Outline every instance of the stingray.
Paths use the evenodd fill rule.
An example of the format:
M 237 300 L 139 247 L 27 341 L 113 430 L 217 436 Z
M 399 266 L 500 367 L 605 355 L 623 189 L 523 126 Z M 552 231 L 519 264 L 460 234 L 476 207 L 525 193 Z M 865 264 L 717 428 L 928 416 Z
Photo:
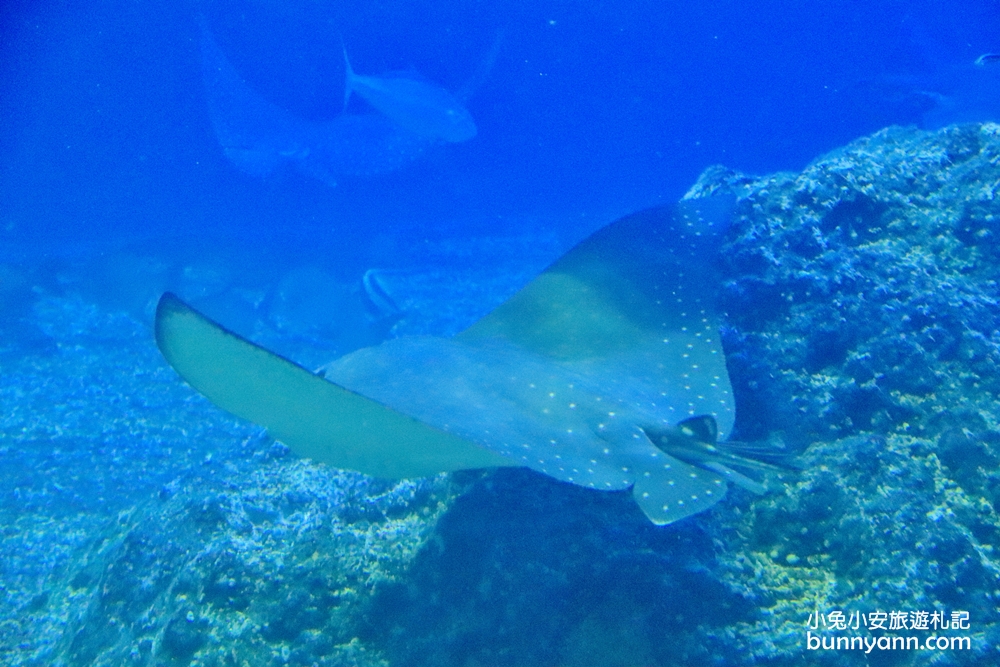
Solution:
M 403 337 L 352 352 L 312 372 L 223 328 L 168 293 L 161 298 L 156 315 L 156 340 L 165 358 L 189 384 L 224 410 L 266 427 L 271 435 L 303 457 L 380 477 L 406 478 L 474 468 L 524 466 L 564 482 L 604 491 L 630 491 L 643 512 L 655 524 L 667 524 L 710 507 L 724 497 L 729 481 L 759 493 L 763 487 L 731 467 L 762 467 L 717 440 L 727 438 L 735 422 L 732 392 L 719 336 L 715 297 L 719 283 L 714 261 L 730 208 L 729 202 L 710 198 L 649 210 L 619 219 L 581 242 L 499 307 L 451 339 L 428 336 Z

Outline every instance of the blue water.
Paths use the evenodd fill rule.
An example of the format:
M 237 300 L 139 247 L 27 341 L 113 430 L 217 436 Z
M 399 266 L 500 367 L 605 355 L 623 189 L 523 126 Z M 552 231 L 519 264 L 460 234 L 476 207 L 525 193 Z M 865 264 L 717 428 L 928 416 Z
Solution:
M 252 426 L 226 418 L 197 400 L 156 354 L 149 325 L 158 294 L 170 289 L 240 332 L 309 367 L 392 335 L 455 333 L 492 309 L 573 244 L 619 215 L 680 199 L 704 169 L 717 163 L 750 174 L 800 170 L 824 153 L 892 124 L 935 129 L 957 122 L 1000 121 L 1000 66 L 974 67 L 977 56 L 1000 52 L 1000 4 L 995 0 L 683 2 L 405 1 L 155 0 L 8 0 L 0 4 L 0 345 L 2 512 L 7 543 L 1 574 L 0 662 L 43 665 L 52 650 L 80 665 L 97 655 L 150 657 L 146 638 L 79 647 L 71 631 L 97 622 L 52 609 L 68 564 L 106 548 L 89 541 L 151 498 L 233 492 L 232 476 L 284 461 Z M 426 648 L 444 626 L 422 618 L 431 608 L 461 627 L 463 601 L 510 583 L 558 580 L 562 550 L 574 551 L 566 585 L 582 591 L 592 576 L 610 600 L 592 623 L 606 622 L 607 642 L 629 642 L 628 614 L 682 614 L 681 603 L 622 590 L 712 589 L 704 605 L 735 603 L 700 570 L 717 537 L 692 524 L 657 533 L 622 499 L 600 499 L 583 518 L 572 513 L 573 495 L 507 470 L 463 499 L 442 522 L 443 539 L 511 555 L 513 574 L 472 571 L 442 585 L 438 570 L 462 570 L 452 551 L 440 562 L 418 561 L 411 590 L 440 601 L 425 609 L 394 588 L 373 604 L 415 635 L 411 645 L 379 624 L 357 630 L 364 641 L 409 659 L 424 651 L 430 664 L 518 664 L 482 637 L 502 624 L 527 664 L 600 664 L 543 642 L 588 627 L 572 614 L 588 595 L 546 601 L 540 587 L 522 592 L 528 608 L 551 603 L 550 614 L 468 618 L 469 646 Z M 476 137 L 465 141 L 406 140 L 401 160 L 385 157 L 397 128 L 357 95 L 344 104 L 344 49 L 358 74 L 416 80 L 460 96 L 476 124 Z M 255 175 L 229 158 L 210 107 L 216 97 L 237 100 L 224 110 L 276 145 L 281 165 Z M 338 516 L 340 500 L 278 501 L 284 491 L 245 501 L 254 526 L 278 514 Z M 316 135 L 346 113 L 360 118 L 338 140 L 359 168 L 330 175 L 306 164 L 332 165 Z M 205 77 L 202 25 L 252 96 L 253 104 Z M 76 516 L 72 536 L 46 553 L 48 522 Z M 183 664 L 202 647 L 181 632 L 168 664 Z M 618 546 L 612 554 L 574 543 L 574 529 Z M 373 304 L 363 277 L 374 278 L 391 302 Z M 534 519 L 554 498 L 559 518 Z M 358 500 L 344 515 L 365 515 L 368 500 Z M 385 496 L 429 493 L 402 485 Z M 176 599 L 163 615 L 188 611 Z M 299 646 L 279 632 L 267 641 Z M 493 519 L 501 536 L 481 527 Z M 670 571 L 670 581 L 648 573 Z
M 445 222 L 489 228 L 496 219 L 558 214 L 570 225 L 588 227 L 630 210 L 679 197 L 704 167 L 717 162 L 753 173 L 799 168 L 823 152 L 889 124 L 942 123 L 948 113 L 997 117 L 998 109 L 974 99 L 972 61 L 995 46 L 995 2 L 981 1 L 946 6 L 936 2 L 728 3 L 476 3 L 279 3 L 234 1 L 204 3 L 3 3 L 0 159 L 4 242 L 34 248 L 208 230 L 349 236 L 365 229 L 435 228 Z M 342 110 L 342 38 L 359 72 L 411 71 L 452 90 L 466 82 L 502 32 L 496 64 L 468 103 L 480 131 L 473 141 L 443 148 L 398 173 L 373 180 L 349 179 L 334 189 L 297 177 L 261 181 L 241 176 L 222 158 L 205 111 L 196 16 L 204 13 L 231 61 L 263 97 L 304 118 L 329 120 Z M 934 94 L 951 106 L 938 116 Z

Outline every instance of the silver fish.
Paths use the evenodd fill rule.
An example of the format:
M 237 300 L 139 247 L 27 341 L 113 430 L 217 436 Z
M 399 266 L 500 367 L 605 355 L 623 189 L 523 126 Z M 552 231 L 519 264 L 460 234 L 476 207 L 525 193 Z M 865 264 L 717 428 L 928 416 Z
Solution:
M 352 93 L 356 93 L 375 109 L 402 127 L 421 137 L 449 142 L 463 142 L 474 138 L 477 133 L 476 125 L 470 113 L 456 96 L 439 86 L 415 79 L 399 76 L 369 76 L 356 74 L 351 67 L 345 46 L 344 57 L 346 76 L 344 105 L 346 106 Z

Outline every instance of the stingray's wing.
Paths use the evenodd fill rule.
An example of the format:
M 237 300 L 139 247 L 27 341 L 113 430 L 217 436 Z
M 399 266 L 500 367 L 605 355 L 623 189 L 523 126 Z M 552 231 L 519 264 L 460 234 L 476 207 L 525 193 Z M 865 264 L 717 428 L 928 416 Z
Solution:
M 199 17 L 201 36 L 202 71 L 209 116 L 218 141 L 225 155 L 236 168 L 252 177 L 267 177 L 304 148 L 304 132 L 309 124 L 260 96 L 246 83 L 226 57 L 212 35 L 204 17 Z
M 614 391 L 623 397 L 636 395 L 636 405 L 655 396 L 657 413 L 671 417 L 673 424 L 701 413 L 714 415 L 723 439 L 730 432 L 734 419 L 732 393 L 718 332 L 716 258 L 732 204 L 726 197 L 682 202 L 676 205 L 646 210 L 621 219 L 597 231 L 568 252 L 513 297 L 457 336 L 469 344 L 498 339 L 551 359 L 599 382 L 620 383 Z
M 192 309 L 171 293 L 162 296 L 156 312 L 156 341 L 166 360 L 188 383 L 222 409 L 267 428 L 269 433 L 289 446 L 297 454 L 341 468 L 356 470 L 375 476 L 391 478 L 417 477 L 462 469 L 514 465 L 511 461 L 472 443 L 432 427 L 339 386 L 231 332 Z

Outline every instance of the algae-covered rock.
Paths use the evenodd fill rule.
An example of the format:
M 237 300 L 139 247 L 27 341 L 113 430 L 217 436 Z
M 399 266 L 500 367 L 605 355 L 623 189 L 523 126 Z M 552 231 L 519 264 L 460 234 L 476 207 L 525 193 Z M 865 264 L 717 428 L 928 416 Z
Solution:
M 729 279 L 725 295 L 728 318 L 727 357 L 740 393 L 740 426 L 745 435 L 781 430 L 800 441 L 827 440 L 863 432 L 904 433 L 934 437 L 951 429 L 995 430 L 1000 311 L 997 307 L 998 257 L 1000 253 L 1000 208 L 993 196 L 1000 183 L 1000 126 L 987 124 L 947 128 L 933 134 L 892 127 L 819 159 L 799 174 L 782 174 L 711 188 L 712 177 L 726 183 L 736 181 L 731 174 L 707 173 L 697 189 L 736 189 L 740 194 L 731 239 L 723 254 Z
M 154 665 L 260 665 L 385 666 L 378 649 L 365 645 L 357 636 L 375 590 L 402 577 L 449 498 L 449 486 L 446 478 L 378 484 L 358 474 L 334 471 L 305 462 L 259 455 L 255 466 L 231 464 L 221 483 L 183 484 L 163 492 L 159 498 L 125 513 L 105 528 L 86 557 L 79 559 L 61 586 L 51 585 L 52 598 L 73 597 L 73 609 L 59 643 L 46 657 L 75 665 L 114 665 L 131 663 Z
M 809 613 L 901 611 L 912 622 L 911 612 L 969 613 L 969 628 L 938 633 L 971 637 L 971 650 L 879 652 L 877 659 L 893 665 L 982 664 L 1000 657 L 1000 629 L 996 617 L 1000 562 L 994 550 L 1000 543 L 998 464 L 1000 460 L 1000 311 L 997 307 L 1000 241 L 1000 125 L 986 124 L 946 128 L 934 133 L 892 127 L 819 159 L 802 172 L 753 179 L 719 169 L 705 173 L 694 192 L 730 191 L 739 196 L 733 230 L 725 252 L 727 329 L 725 343 L 738 404 L 738 430 L 746 439 L 781 433 L 786 442 L 807 448 L 800 461 L 805 469 L 777 491 L 753 502 L 748 513 L 718 515 L 734 537 L 720 562 L 719 574 L 743 595 L 760 601 L 760 619 L 732 624 L 723 634 L 726 642 L 773 664 L 865 664 L 864 651 L 809 651 L 804 640 Z M 903 627 L 887 634 L 925 639 L 931 632 Z M 880 636 L 864 629 L 838 633 Z

